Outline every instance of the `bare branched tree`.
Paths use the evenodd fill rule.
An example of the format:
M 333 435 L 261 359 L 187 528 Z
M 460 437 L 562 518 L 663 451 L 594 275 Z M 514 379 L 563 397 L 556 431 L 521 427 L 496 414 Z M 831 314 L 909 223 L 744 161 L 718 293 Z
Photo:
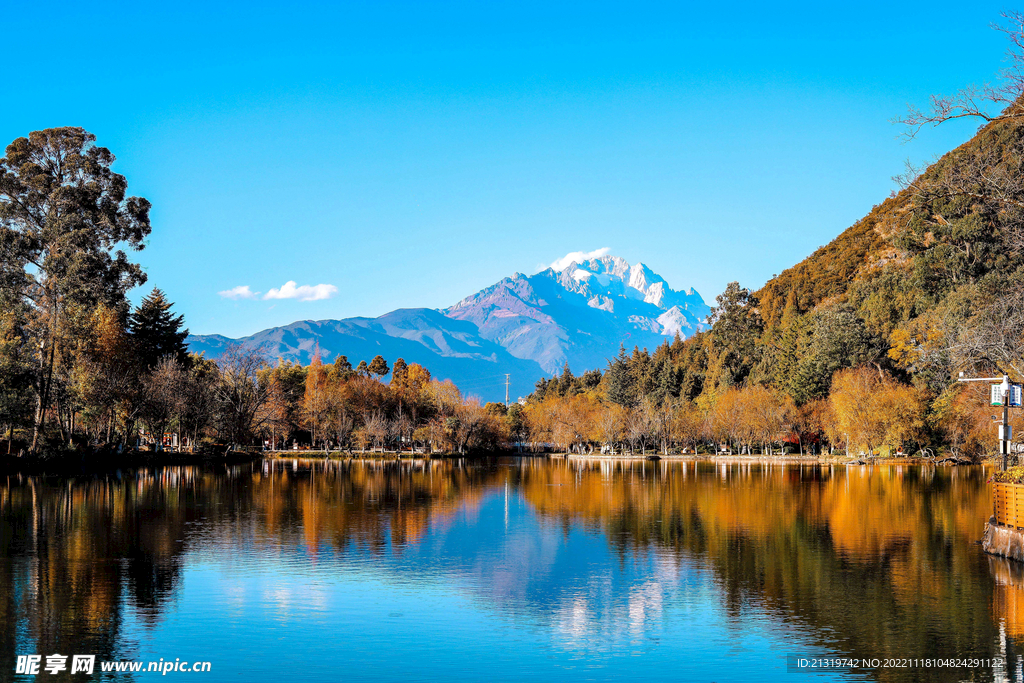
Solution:
M 169 424 L 182 410 L 186 372 L 174 356 L 169 355 L 164 357 L 149 371 L 143 376 L 144 396 L 142 416 L 148 426 L 154 442 L 154 450 L 163 450 L 163 436 Z
M 629 411 L 626 418 L 625 432 L 632 453 L 639 446 L 643 455 L 646 455 L 646 447 L 649 443 L 654 429 L 654 419 L 655 408 L 646 398 L 637 406 Z
M 1024 12 L 1001 12 L 1003 22 L 993 24 L 993 28 L 1007 35 L 1012 45 L 1007 51 L 1008 66 L 999 72 L 997 81 L 979 86 L 975 85 L 968 86 L 948 96 L 933 95 L 928 110 L 909 105 L 907 114 L 895 120 L 907 126 L 904 137 L 911 140 L 926 126 L 936 126 L 951 120 L 966 118 L 979 119 L 987 123 L 999 120 L 1024 118 L 1024 103 L 1020 100 L 1024 92 Z
M 946 163 L 936 163 L 929 168 L 916 166 L 908 162 L 906 171 L 894 178 L 904 189 L 910 189 L 921 205 L 932 208 L 944 204 L 951 208 L 971 205 L 975 213 L 985 213 L 992 224 L 999 229 L 1004 246 L 1016 252 L 1024 251 L 1024 142 L 1019 135 L 989 135 L 951 153 Z M 894 121 L 905 126 L 904 138 L 913 139 L 924 126 L 937 126 L 952 120 L 967 118 L 979 119 L 986 124 L 1006 122 L 1016 126 L 1024 121 L 1024 12 L 1002 12 L 1003 23 L 993 24 L 994 28 L 1006 34 L 1011 43 L 1007 53 L 1008 67 L 1000 71 L 998 83 L 981 86 L 969 86 L 950 96 L 933 96 L 928 111 L 910 106 L 907 115 Z M 951 217 L 938 212 L 928 218 L 935 224 L 946 224 Z
M 389 426 L 387 418 L 381 411 L 376 410 L 371 413 L 364 416 L 364 423 L 366 432 L 371 441 L 372 448 L 380 448 L 383 453 L 384 443 L 388 435 L 388 428 Z
M 237 445 L 248 445 L 254 434 L 258 434 L 271 417 L 268 407 L 269 385 L 260 380 L 259 372 L 266 364 L 266 358 L 255 349 L 233 346 L 218 361 L 220 376 L 214 391 L 215 400 L 220 412 L 222 434 L 229 442 L 229 450 Z
M 610 453 L 614 453 L 616 444 L 621 438 L 623 427 L 623 420 L 621 411 L 616 405 L 613 409 L 610 404 L 607 409 L 600 412 L 597 419 L 597 426 L 603 442 Z
M 1018 283 L 1009 291 L 964 324 L 959 325 L 948 337 L 948 343 L 943 351 L 947 354 L 954 367 L 971 372 L 990 372 L 994 370 L 1002 374 L 1008 374 L 1017 379 L 1024 378 L 1024 309 L 1024 285 Z

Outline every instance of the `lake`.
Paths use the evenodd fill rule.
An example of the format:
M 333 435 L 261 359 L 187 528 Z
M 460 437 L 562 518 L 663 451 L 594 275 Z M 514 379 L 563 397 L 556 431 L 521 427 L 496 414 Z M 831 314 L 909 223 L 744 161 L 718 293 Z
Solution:
M 982 467 L 864 466 L 506 458 L 483 461 L 263 461 L 238 466 L 153 468 L 76 478 L 6 476 L 0 491 L 0 634 L 0 680 L 402 681 L 633 681 L 1020 680 L 1024 631 L 1024 568 L 985 554 L 977 543 L 991 510 L 991 490 Z M 103 661 L 210 662 L 209 672 L 101 673 Z M 67 670 L 15 676 L 19 655 L 68 655 Z M 813 672 L 792 670 L 797 662 L 849 657 L 870 665 Z M 982 659 L 969 668 L 918 666 L 913 659 Z M 94 673 L 70 673 L 72 654 L 96 655 Z

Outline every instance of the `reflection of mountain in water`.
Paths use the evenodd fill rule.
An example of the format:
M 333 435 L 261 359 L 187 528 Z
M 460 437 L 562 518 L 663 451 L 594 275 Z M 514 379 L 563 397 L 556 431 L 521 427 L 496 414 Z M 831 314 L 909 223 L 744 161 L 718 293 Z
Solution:
M 130 616 L 152 625 L 175 599 L 183 569 L 193 555 L 228 566 L 240 556 L 297 556 L 297 561 L 368 567 L 412 582 L 439 583 L 464 592 L 507 618 L 542 623 L 555 641 L 583 650 L 610 646 L 638 636 L 661 620 L 666 601 L 698 596 L 719 604 L 739 624 L 746 614 L 768 615 L 781 628 L 797 628 L 826 650 L 856 656 L 994 656 L 1001 623 L 1012 638 L 1024 632 L 1024 581 L 1002 569 L 993 570 L 974 542 L 988 513 L 989 499 L 983 471 L 964 469 L 717 466 L 662 462 L 608 463 L 528 460 L 472 465 L 441 461 L 390 463 L 265 463 L 217 472 L 175 467 L 98 480 L 10 480 L 0 491 L 4 561 L 0 565 L 0 620 L 25 627 L 4 629 L 0 667 L 12 665 L 25 637 L 40 642 L 37 651 L 131 656 L 121 624 Z M 928 679 L 929 671 L 887 671 L 885 679 Z

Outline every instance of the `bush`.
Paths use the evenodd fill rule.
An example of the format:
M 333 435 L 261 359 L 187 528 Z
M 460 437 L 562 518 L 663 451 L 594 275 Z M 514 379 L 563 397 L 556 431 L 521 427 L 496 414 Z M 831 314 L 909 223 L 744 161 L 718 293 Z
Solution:
M 993 474 L 990 481 L 995 482 L 1020 484 L 1024 482 L 1024 466 L 1015 466 L 1003 471 L 998 471 Z

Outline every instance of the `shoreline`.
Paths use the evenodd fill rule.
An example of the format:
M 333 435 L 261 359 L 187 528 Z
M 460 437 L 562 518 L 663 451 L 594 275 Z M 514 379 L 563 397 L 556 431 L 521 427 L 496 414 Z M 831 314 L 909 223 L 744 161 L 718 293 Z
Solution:
M 46 456 L 0 456 L 0 472 L 8 474 L 35 474 L 65 476 L 102 474 L 125 469 L 149 467 L 228 465 L 248 463 L 264 460 L 279 461 L 368 461 L 391 462 L 419 460 L 459 460 L 480 461 L 497 458 L 515 458 L 559 460 L 579 462 L 699 462 L 719 464 L 751 464 L 758 463 L 792 465 L 849 466 L 898 465 L 931 465 L 936 466 L 989 465 L 994 462 L 990 457 L 978 462 L 937 462 L 911 457 L 865 459 L 851 456 L 734 454 L 606 454 L 520 453 L 513 451 L 497 451 L 470 454 L 354 451 L 308 451 L 233 451 L 229 453 L 177 453 L 173 452 L 75 453 Z
M 534 458 L 539 459 L 605 462 L 656 462 L 660 461 L 679 462 L 706 462 L 718 464 L 753 463 L 836 465 L 856 466 L 895 465 L 923 465 L 946 466 L 991 465 L 989 458 L 979 462 L 938 462 L 912 457 L 877 458 L 867 459 L 856 457 L 788 454 L 784 455 L 738 454 L 595 454 L 539 453 L 520 453 L 513 451 L 499 451 L 473 454 L 388 452 L 356 451 L 273 451 L 263 453 L 263 459 L 286 461 L 293 460 L 361 460 L 384 461 L 415 460 L 450 460 L 454 459 L 477 460 L 492 458 Z
M 254 462 L 262 457 L 261 452 L 235 451 L 227 453 L 217 453 L 203 452 L 195 453 L 128 451 L 120 453 L 105 451 L 93 452 L 75 452 L 45 455 L 0 455 L 0 472 L 7 474 L 33 474 L 64 476 L 102 474 L 124 469 L 197 465 L 229 465 Z

